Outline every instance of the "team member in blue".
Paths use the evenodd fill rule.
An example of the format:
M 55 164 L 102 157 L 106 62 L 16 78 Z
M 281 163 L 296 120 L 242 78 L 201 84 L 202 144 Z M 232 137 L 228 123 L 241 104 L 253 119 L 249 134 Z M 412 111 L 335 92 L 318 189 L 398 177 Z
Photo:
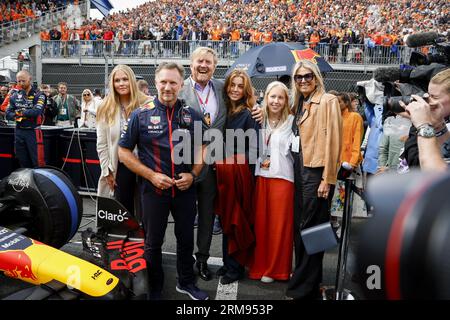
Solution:
M 155 81 L 158 93 L 157 98 L 150 104 L 140 108 L 132 113 L 126 128 L 119 142 L 119 158 L 129 169 L 142 177 L 141 192 L 143 219 L 143 224 L 145 232 L 145 256 L 149 277 L 151 299 L 160 299 L 163 286 L 164 276 L 162 265 L 162 253 L 161 249 L 170 211 L 175 221 L 175 233 L 177 240 L 177 262 L 178 282 L 176 288 L 178 292 L 188 294 L 193 300 L 204 300 L 209 299 L 207 293 L 197 288 L 194 282 L 195 278 L 193 268 L 194 260 L 193 256 L 194 242 L 194 220 L 196 212 L 196 193 L 193 183 L 202 168 L 202 141 L 194 150 L 200 160 L 191 166 L 192 161 L 182 161 L 180 165 L 176 158 L 180 146 L 174 137 L 176 130 L 180 129 L 193 135 L 194 126 L 199 127 L 202 134 L 204 124 L 201 115 L 190 107 L 184 105 L 178 98 L 178 94 L 183 85 L 184 71 L 183 67 L 176 63 L 162 62 L 155 71 Z M 183 152 L 192 148 L 194 141 L 193 137 Z M 134 156 L 132 152 L 136 145 L 138 146 L 138 158 Z M 183 137 L 180 141 L 186 141 Z
M 30 168 L 45 165 L 44 153 L 43 136 L 40 126 L 43 120 L 43 112 L 46 101 L 45 94 L 33 89 L 31 85 L 32 78 L 30 72 L 23 70 L 16 75 L 17 82 L 21 89 L 16 92 L 11 96 L 9 106 L 6 112 L 6 119 L 16 122 L 15 139 L 15 152 L 21 167 Z

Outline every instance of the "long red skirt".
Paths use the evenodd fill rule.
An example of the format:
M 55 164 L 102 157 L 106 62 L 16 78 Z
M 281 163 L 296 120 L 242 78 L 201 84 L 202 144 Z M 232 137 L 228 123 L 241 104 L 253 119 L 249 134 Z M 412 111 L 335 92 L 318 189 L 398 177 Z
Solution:
M 292 268 L 293 244 L 293 222 L 294 184 L 284 179 L 270 178 L 266 178 L 258 176 L 257 178 L 255 194 L 255 225 L 254 229 L 256 240 L 256 244 L 254 256 L 248 276 L 252 279 L 260 279 L 265 276 L 278 280 L 288 280 L 290 276 Z

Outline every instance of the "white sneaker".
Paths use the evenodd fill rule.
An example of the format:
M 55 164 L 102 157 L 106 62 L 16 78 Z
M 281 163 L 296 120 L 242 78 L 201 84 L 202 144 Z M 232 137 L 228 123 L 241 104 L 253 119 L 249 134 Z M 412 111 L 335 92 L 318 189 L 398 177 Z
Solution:
M 264 283 L 270 283 L 274 282 L 274 279 L 270 277 L 264 276 L 263 276 L 260 281 Z

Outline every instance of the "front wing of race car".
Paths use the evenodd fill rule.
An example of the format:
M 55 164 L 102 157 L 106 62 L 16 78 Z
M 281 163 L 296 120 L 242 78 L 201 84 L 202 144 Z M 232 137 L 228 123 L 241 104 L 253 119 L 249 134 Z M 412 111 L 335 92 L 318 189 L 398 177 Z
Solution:
M 49 294 L 40 296 L 41 299 L 50 298 L 54 291 L 59 291 L 63 286 L 67 290 L 80 293 L 87 297 L 99 299 L 121 299 L 125 298 L 127 294 L 127 290 L 115 275 L 87 261 L 81 259 L 10 230 L 4 227 L 0 227 L 0 269 L 7 276 L 28 282 L 41 287 Z M 17 298 L 21 296 L 16 294 L 10 298 Z

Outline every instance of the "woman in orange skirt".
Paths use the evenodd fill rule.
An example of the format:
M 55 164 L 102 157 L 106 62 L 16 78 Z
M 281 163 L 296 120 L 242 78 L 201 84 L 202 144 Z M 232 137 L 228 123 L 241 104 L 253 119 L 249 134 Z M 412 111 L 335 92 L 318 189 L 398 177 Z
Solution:
M 255 224 L 254 228 L 256 243 L 254 258 L 249 273 L 249 279 L 259 279 L 263 282 L 268 283 L 278 280 L 288 280 L 292 269 L 293 243 L 293 218 L 294 180 L 293 159 L 290 151 L 293 117 L 290 112 L 288 93 L 288 88 L 280 82 L 276 81 L 269 84 L 266 90 L 263 103 L 264 119 L 262 136 L 263 144 L 263 151 L 256 167 L 255 174 L 257 176 L 255 196 Z

